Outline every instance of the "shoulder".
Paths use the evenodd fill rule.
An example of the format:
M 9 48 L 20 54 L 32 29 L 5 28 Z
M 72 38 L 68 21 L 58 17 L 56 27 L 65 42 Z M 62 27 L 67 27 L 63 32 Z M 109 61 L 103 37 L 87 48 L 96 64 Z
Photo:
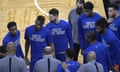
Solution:
M 102 68 L 104 66 L 102 64 L 97 62 L 97 65 Z
M 79 19 L 86 17 L 86 15 L 87 14 L 83 13 L 79 16 Z
M 22 59 L 24 58 L 18 57 L 15 56 L 17 62 L 21 63 L 25 63 L 26 62 Z
M 94 11 L 94 15 L 97 16 L 102 17 L 99 13 L 95 12 Z
M 59 64 L 62 62 L 54 58 L 52 58 L 53 61 Z
M 71 9 L 70 14 L 69 12 L 70 15 L 76 11 L 76 8 L 72 8 L 74 9 Z
M 33 25 L 26 27 L 26 30 L 30 30 L 34 28 L 34 25 Z

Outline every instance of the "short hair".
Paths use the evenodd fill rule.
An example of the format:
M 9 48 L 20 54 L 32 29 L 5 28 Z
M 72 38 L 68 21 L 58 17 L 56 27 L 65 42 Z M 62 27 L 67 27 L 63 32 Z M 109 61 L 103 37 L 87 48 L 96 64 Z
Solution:
M 93 41 L 96 40 L 96 33 L 95 32 L 90 30 L 90 31 L 87 32 L 86 35 L 87 38 Z
M 49 14 L 55 15 L 59 15 L 59 10 L 55 8 L 53 8 L 49 10 Z
M 112 7 L 113 8 L 116 10 L 118 10 L 118 7 L 116 3 L 112 3 L 108 5 L 108 8 Z
M 103 18 L 99 19 L 96 23 L 96 26 L 99 26 L 103 28 L 106 28 L 108 24 L 105 18 Z
M 9 29 L 14 26 L 16 26 L 16 22 L 14 21 L 10 21 L 12 22 L 8 22 L 7 27 Z
M 7 51 L 6 52 L 6 47 L 7 46 L 3 45 L 1 46 L 0 47 L 0 52 L 2 53 L 6 53 Z
M 84 0 L 76 0 L 76 3 L 80 2 L 78 3 L 84 3 Z
M 75 49 L 69 48 L 66 50 L 66 56 L 67 56 L 72 59 L 73 58 L 74 58 L 76 54 L 74 50 Z
M 89 1 L 84 4 L 84 9 L 88 9 L 93 10 L 94 6 L 92 2 Z
M 41 15 L 37 16 L 37 19 L 36 20 L 40 21 L 41 24 L 44 24 L 45 22 L 45 17 Z

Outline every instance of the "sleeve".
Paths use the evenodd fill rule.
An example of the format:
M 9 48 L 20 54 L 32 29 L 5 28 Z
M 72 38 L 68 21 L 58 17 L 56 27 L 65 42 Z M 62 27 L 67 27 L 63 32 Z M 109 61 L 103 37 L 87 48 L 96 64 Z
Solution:
M 115 55 L 111 57 L 113 57 L 113 64 L 120 64 L 120 42 L 116 37 L 115 35 L 113 38 L 116 38 L 110 41 L 110 45 L 113 51 L 113 55 Z
M 84 59 L 84 64 L 87 63 L 87 51 L 85 50 L 83 55 Z
M 84 45 L 84 41 L 83 38 L 84 40 L 83 34 L 82 30 L 83 32 L 81 21 L 80 16 L 78 19 L 78 37 L 80 45 L 80 48 L 84 48 L 84 47 L 83 43 Z
M 53 38 L 51 34 L 51 31 L 49 29 L 47 32 L 47 39 L 48 43 L 53 43 Z
M 69 40 L 70 48 L 74 48 L 73 39 L 72 35 L 72 31 L 69 24 L 67 24 L 67 28 L 66 31 L 68 39 Z
M 64 72 L 64 70 L 61 65 L 60 63 L 57 67 L 57 72 Z
M 24 36 L 25 34 L 24 39 L 29 40 L 29 33 L 28 28 L 26 28 L 25 32 Z
M 112 67 L 112 63 L 110 54 L 107 48 L 107 46 L 104 51 L 105 51 L 106 55 L 106 61 L 109 68 L 110 70 Z
M 18 45 L 17 48 L 16 52 L 16 56 L 24 58 L 24 55 L 22 49 L 20 45 Z
M 9 41 L 8 34 L 3 38 L 2 43 L 2 44 L 6 46 Z

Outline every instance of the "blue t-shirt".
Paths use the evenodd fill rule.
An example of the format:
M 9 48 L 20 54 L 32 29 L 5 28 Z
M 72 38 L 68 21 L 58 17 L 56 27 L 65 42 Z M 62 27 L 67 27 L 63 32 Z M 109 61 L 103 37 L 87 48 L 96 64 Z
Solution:
M 120 40 L 120 31 L 119 33 L 120 29 L 120 16 L 116 18 L 115 18 L 112 24 L 109 25 L 109 28 L 112 32 L 113 30 L 113 32 Z
M 69 24 L 63 20 L 60 20 L 57 24 L 55 23 L 49 22 L 46 27 L 50 30 L 52 34 L 53 40 L 55 46 L 55 50 L 57 54 L 58 53 L 62 51 L 65 51 L 68 47 L 68 41 L 70 45 L 70 48 L 73 48 L 73 42 L 71 29 Z
M 100 42 L 96 42 L 92 44 L 91 43 L 89 47 L 85 49 L 84 54 L 84 63 L 87 63 L 87 56 L 89 52 L 90 51 L 94 51 L 96 54 L 96 61 L 102 64 L 104 69 L 104 72 L 109 72 L 110 68 L 112 67 L 111 58 L 108 50 L 105 44 L 104 44 Z
M 14 42 L 16 45 L 16 55 L 17 57 L 21 57 L 24 58 L 24 56 L 20 43 L 20 31 L 18 30 L 15 36 L 12 36 L 9 31 L 8 33 L 7 33 L 2 42 L 3 42 L 3 45 L 6 45 L 10 42 Z
M 94 13 L 93 16 L 89 17 L 84 13 L 80 15 L 78 19 L 78 34 L 80 45 L 81 48 L 86 49 L 88 46 L 88 44 L 85 40 L 85 34 L 90 30 L 92 30 L 96 32 L 96 25 L 95 25 L 97 21 L 101 18 L 102 18 L 98 13 Z M 97 33 L 97 37 L 99 41 L 99 37 Z
M 69 71 L 72 72 L 77 72 L 80 67 L 80 64 L 76 61 L 68 61 L 66 62 L 65 62 L 68 66 Z M 61 65 L 62 64 L 59 64 L 57 70 L 57 72 L 65 72 Z
M 120 64 L 120 41 L 112 31 L 108 29 L 106 33 L 107 34 L 101 34 L 101 38 L 103 43 L 106 44 L 107 47 L 109 51 L 111 56 L 113 66 L 115 64 Z
M 32 60 L 35 59 L 39 58 L 40 60 L 43 56 L 43 51 L 46 46 L 48 46 L 48 44 L 53 42 L 53 41 L 50 31 L 44 27 L 40 28 L 40 30 L 38 31 L 35 30 L 35 26 L 33 25 L 28 27 L 27 27 L 25 31 L 25 39 L 30 41 L 31 49 L 31 58 Z

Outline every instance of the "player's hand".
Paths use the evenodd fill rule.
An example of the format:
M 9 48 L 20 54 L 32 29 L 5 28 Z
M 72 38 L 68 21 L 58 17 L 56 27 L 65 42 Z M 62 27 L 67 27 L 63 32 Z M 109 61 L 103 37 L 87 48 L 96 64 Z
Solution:
M 26 65 L 30 65 L 29 59 L 26 57 L 25 56 L 25 61 Z
M 108 24 L 109 22 L 109 24 L 113 23 L 114 19 L 113 18 L 109 18 L 107 21 Z
M 64 62 L 61 64 L 64 70 L 68 69 L 68 65 Z
M 119 65 L 115 64 L 113 68 L 114 72 L 118 72 L 119 70 Z

